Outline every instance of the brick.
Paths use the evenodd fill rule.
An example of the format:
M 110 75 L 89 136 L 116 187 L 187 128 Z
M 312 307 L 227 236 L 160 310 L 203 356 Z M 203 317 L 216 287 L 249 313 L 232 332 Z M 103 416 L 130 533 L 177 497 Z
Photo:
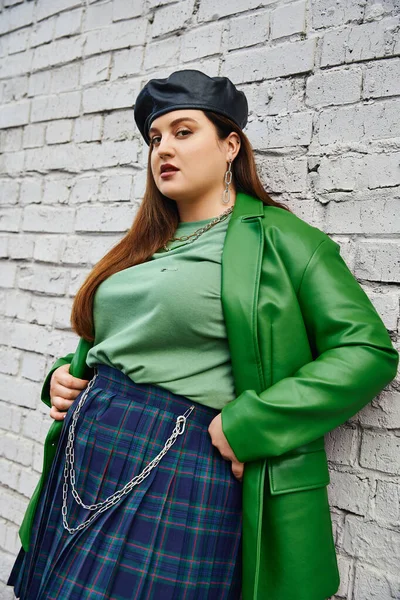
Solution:
M 62 38 L 34 49 L 32 64 L 32 70 L 38 70 L 47 68 L 58 65 L 64 64 L 81 58 L 83 53 L 84 41 L 83 36 L 75 36 L 71 38 Z
M 331 0 L 315 0 L 310 7 L 312 21 L 312 25 L 314 29 L 326 28 L 339 26 L 345 23 L 358 22 L 362 21 L 364 14 L 364 3 L 358 2 L 354 2 L 354 0 L 344 0 L 336 4 L 329 1 Z
M 58 14 L 55 18 L 55 22 L 54 37 L 56 39 L 65 36 L 70 36 L 78 34 L 81 32 L 81 25 L 83 13 L 83 9 L 75 9 L 77 10 L 72 10 L 65 13 Z
M 85 35 L 84 57 L 103 52 L 134 46 L 141 46 L 145 43 L 147 34 L 147 19 L 141 18 L 130 20 L 120 21 L 101 29 L 88 32 Z
M 392 187 L 400 184 L 400 175 L 398 165 L 399 160 L 396 153 L 387 153 L 383 154 L 379 154 L 344 156 L 334 156 L 327 158 L 322 158 L 319 163 L 318 178 L 316 182 L 318 191 L 323 190 L 344 190 L 348 191 L 357 190 L 369 190 L 381 187 Z
M 0 372 L 11 375 L 17 375 L 19 368 L 19 360 L 20 354 L 17 350 L 8 348 L 0 347 Z M 0 425 L 4 425 L 0 419 Z
M 15 259 L 31 259 L 33 256 L 34 243 L 34 239 L 30 237 L 21 234 L 17 236 L 10 236 L 9 243 L 9 254 L 10 258 Z
M 67 304 L 57 304 L 55 307 L 54 322 L 54 326 L 60 329 L 71 329 L 71 317 L 72 301 Z
M 271 39 L 277 39 L 295 34 L 306 33 L 306 4 L 305 0 L 302 0 L 297 2 L 292 2 L 288 4 L 279 6 L 271 12 Z
M 307 145 L 310 143 L 312 135 L 312 112 L 303 112 L 290 115 L 265 117 L 261 123 L 258 121 L 253 121 L 247 125 L 247 134 L 251 139 L 253 144 L 258 148 L 276 148 L 290 146 Z
M 66 242 L 65 248 L 62 257 L 62 262 L 65 264 L 78 265 L 93 265 L 99 261 L 120 239 L 120 236 L 112 236 L 112 237 L 101 235 L 101 237 L 92 237 L 94 236 L 69 238 Z
M 125 19 L 129 19 L 134 17 L 141 16 L 145 10 L 145 6 L 142 0 L 132 0 L 128 3 L 124 0 L 114 0 L 113 5 L 113 15 L 112 20 L 117 21 Z
M 102 54 L 96 56 L 87 58 L 82 65 L 82 70 L 81 85 L 85 86 L 94 83 L 99 83 L 97 82 L 108 80 L 109 78 L 111 59 L 111 54 Z
M 86 177 L 82 177 L 78 179 L 75 179 L 74 184 L 71 190 L 70 200 L 70 204 L 90 203 L 91 202 L 97 200 L 98 193 L 100 181 L 98 176 L 90 176 Z
M 11 104 L 7 104 L 0 107 L 0 128 L 6 128 L 19 126 L 27 124 L 29 120 L 30 102 L 28 101 L 23 101 L 19 102 L 15 102 Z
M 190 30 L 182 36 L 182 42 L 181 57 L 184 62 L 198 59 L 210 55 L 219 53 L 221 49 L 222 28 L 222 24 L 210 24 L 194 30 Z
M 400 242 L 395 240 L 379 241 L 361 240 L 358 247 L 355 275 L 361 278 L 376 281 L 396 283 L 400 283 Z
M 55 179 L 46 179 L 44 182 L 44 187 L 42 199 L 42 204 L 54 205 L 59 204 L 67 204 L 70 196 L 70 191 L 73 184 L 74 179 L 68 178 L 59 178 Z
M 350 200 L 344 203 L 330 202 L 327 207 L 326 218 L 326 226 L 325 231 L 328 233 L 364 233 L 383 234 L 398 233 L 400 225 L 400 213 L 398 210 L 398 201 L 390 199 L 385 202 L 379 202 L 376 200 L 366 200 L 365 202 L 353 201 Z
M 103 28 L 109 25 L 112 20 L 112 16 L 113 10 L 112 2 L 105 2 L 103 3 L 97 3 L 87 7 L 85 17 L 84 26 L 84 30 L 86 31 Z
M 58 263 L 60 259 L 65 243 L 64 239 L 60 238 L 60 236 L 53 236 L 40 235 L 36 240 L 34 250 L 34 259 L 41 262 Z
M 7 290 L 7 295 L 5 301 L 5 309 L 4 314 L 8 317 L 13 318 L 17 317 L 17 318 L 22 320 L 26 320 L 26 316 L 28 312 L 28 308 L 30 300 L 30 295 L 26 294 L 21 290 Z
M 246 55 L 244 56 L 243 51 L 232 52 L 227 55 L 225 61 L 225 69 L 229 74 L 230 79 L 236 84 L 244 82 L 256 81 L 295 74 L 305 73 L 311 71 L 314 66 L 314 59 L 316 40 L 311 39 L 304 41 L 298 41 L 290 43 L 282 43 L 270 48 L 256 48 L 246 50 Z
M 20 226 L 21 221 L 23 216 L 22 209 L 18 208 L 2 208 L 0 211 L 0 230 L 2 231 L 19 232 Z
M 56 268 L 51 268 L 37 264 L 30 266 L 20 266 L 18 274 L 18 287 L 22 289 L 30 290 L 56 296 L 62 296 L 65 294 L 67 282 L 67 273 L 58 267 Z
M 400 99 L 392 99 L 373 104 L 357 105 L 349 107 L 339 107 L 320 112 L 318 135 L 319 144 L 331 144 L 341 142 L 366 142 L 370 143 L 374 140 L 381 140 L 387 138 L 392 138 L 400 135 L 400 120 L 396 118 L 400 109 Z
M 232 18 L 229 24 L 229 33 L 227 43 L 227 49 L 230 50 L 246 47 L 261 43 L 265 43 L 267 41 L 269 32 L 270 13 L 266 11 Z
M 132 191 L 133 179 L 132 175 L 123 175 L 119 174 L 114 176 L 111 175 L 102 177 L 100 189 L 98 196 L 98 200 L 103 202 L 120 201 L 124 201 L 129 202 L 132 197 Z
M 141 66 L 143 61 L 144 51 L 143 47 L 135 47 L 133 48 L 127 49 L 114 52 L 113 57 L 113 63 L 110 80 L 114 80 L 123 77 L 141 74 Z
M 20 526 L 28 504 L 28 500 L 22 496 L 12 491 L 7 490 L 3 490 L 2 493 L 3 499 L 0 508 L 0 516 Z M 4 565 L 4 561 L 2 564 Z
M 32 2 L 25 3 L 15 6 L 3 11 L 0 21 L 0 35 L 11 32 L 15 30 L 29 25 L 33 23 L 34 5 Z
M 45 126 L 41 123 L 27 125 L 24 129 L 23 136 L 23 148 L 32 148 L 39 147 L 44 145 L 45 135 Z
M 319 107 L 329 105 L 337 105 L 349 103 L 354 103 L 360 100 L 361 95 L 362 77 L 362 73 L 361 69 L 354 68 L 349 70 L 331 69 L 327 72 L 321 71 L 307 78 L 307 105 Z
M 86 115 L 75 119 L 74 136 L 73 140 L 75 143 L 101 141 L 103 128 L 102 127 L 103 119 L 103 115 L 96 115 Z
M 388 481 L 378 480 L 377 483 L 375 500 L 374 505 L 374 517 L 380 521 L 387 524 L 398 527 L 400 524 L 400 485 L 397 483 Z
M 114 110 L 120 108 L 132 107 L 134 100 L 139 92 L 139 80 L 131 80 L 133 81 L 116 82 L 104 84 L 83 91 L 82 102 L 83 113 L 97 112 L 107 110 Z
M 32 30 L 31 43 L 31 48 L 34 48 L 43 44 L 46 44 L 52 41 L 54 35 L 55 25 L 55 18 L 50 18 L 43 21 L 36 23 L 36 27 Z
M 400 597 L 400 578 L 389 574 L 385 570 L 378 570 L 373 566 L 368 566 L 357 563 L 356 567 L 354 583 L 354 600 L 391 600 Z
M 143 68 L 146 71 L 163 66 L 168 65 L 170 71 L 171 65 L 177 64 L 180 55 L 181 37 L 175 37 L 160 41 L 149 43 L 146 49 Z
M 328 460 L 336 464 L 345 465 L 355 465 L 355 451 L 357 436 L 356 430 L 346 426 L 341 426 L 336 428 L 325 436 L 325 444 Z
M 330 469 L 330 489 L 329 498 L 331 504 L 341 509 L 360 515 L 366 515 L 368 509 L 369 489 L 370 482 L 367 476 L 360 474 L 337 471 Z
M 0 63 L 0 78 L 8 78 L 15 77 L 20 75 L 24 75 L 30 72 L 31 67 L 33 58 L 33 50 L 27 50 L 27 51 L 7 56 L 7 60 L 2 60 Z M 0 21 L 0 30 L 1 28 L 1 19 Z
M 21 372 L 21 376 L 27 379 L 41 383 L 42 383 L 46 374 L 45 371 L 46 361 L 45 357 L 39 354 L 31 352 L 25 352 L 22 356 Z
M 358 418 L 361 425 L 369 427 L 378 427 L 382 429 L 400 429 L 400 392 L 392 390 L 383 390 L 375 400 L 358 412 Z
M 400 58 L 387 58 L 389 59 L 374 62 L 366 65 L 364 76 L 363 94 L 363 98 L 379 98 L 387 96 L 391 96 L 400 95 Z
M 23 206 L 40 203 L 42 194 L 42 180 L 35 178 L 27 178 L 21 182 L 19 204 Z
M 262 157 L 258 164 L 258 170 L 263 182 L 265 182 L 266 188 L 278 193 L 290 192 L 293 193 L 304 192 L 307 188 L 307 162 L 305 158 L 294 159 L 293 157 L 287 158 L 283 157 L 273 158 L 268 158 Z
M 62 119 L 55 121 L 48 124 L 46 132 L 46 143 L 49 145 L 54 144 L 65 143 L 70 142 L 72 138 L 73 120 L 71 119 Z
M 215 21 L 229 15 L 235 15 L 241 12 L 247 11 L 251 9 L 264 7 L 275 3 L 275 0 L 248 0 L 244 2 L 241 0 L 221 0 L 217 3 L 213 0 L 202 0 L 199 7 L 198 16 L 199 22 L 204 21 Z
M 81 94 L 79 90 L 75 92 L 68 92 L 61 94 L 35 98 L 32 100 L 31 121 L 42 121 L 79 116 L 80 112 Z
M 38 21 L 49 17 L 62 11 L 84 5 L 84 0 L 42 0 L 37 7 L 36 16 Z
M 25 466 L 30 466 L 32 459 L 32 452 L 33 450 L 32 443 L 25 439 L 7 432 L 3 436 L 3 451 L 2 455 L 7 459 Z
M 388 473 L 395 474 L 400 471 L 400 438 L 389 434 L 380 434 L 368 431 L 363 431 L 362 438 L 360 456 L 360 464 L 366 468 Z
M 1 270 L 0 287 L 5 288 L 13 288 L 15 285 L 17 274 L 17 265 L 9 262 L 2 261 L 1 266 Z
M 192 14 L 194 6 L 194 0 L 183 0 L 176 4 L 174 4 L 158 9 L 155 14 L 151 32 L 153 38 L 177 31 L 185 27 Z M 196 39 L 196 30 L 191 29 L 191 32 Z M 212 38 L 208 38 L 212 42 Z
M 102 206 L 81 206 L 77 208 L 76 231 L 91 231 L 98 232 L 102 231 L 115 232 L 125 232 L 133 220 L 134 214 L 134 208 L 130 205 L 124 205 Z
M 380 21 L 376 21 L 329 31 L 325 32 L 322 45 L 321 61 L 320 65 L 321 67 L 370 59 L 383 58 L 389 53 L 396 41 L 398 22 L 397 18 L 389 17 L 391 18 L 384 18 Z
M 384 528 L 376 523 L 369 521 L 365 521 L 360 517 L 351 515 L 347 515 L 343 543 L 343 547 L 347 554 L 361 561 L 366 561 L 371 564 L 377 569 L 386 573 L 396 575 L 398 574 L 398 558 L 400 555 L 400 532 Z
M 0 181 L 0 205 L 13 205 L 17 204 L 18 200 L 19 190 L 20 186 L 18 182 L 14 180 L 5 178 Z
M 26 231 L 35 231 L 40 233 L 49 232 L 57 232 L 64 233 L 73 231 L 74 220 L 75 216 L 75 211 L 70 208 L 62 208 L 58 207 L 29 205 L 25 208 L 22 229 Z

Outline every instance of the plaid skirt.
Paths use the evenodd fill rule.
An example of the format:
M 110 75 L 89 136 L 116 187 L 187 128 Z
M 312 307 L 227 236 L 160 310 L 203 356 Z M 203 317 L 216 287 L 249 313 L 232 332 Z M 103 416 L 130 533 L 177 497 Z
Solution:
M 211 442 L 207 427 L 219 411 L 192 401 L 156 385 L 135 383 L 119 369 L 98 363 L 84 403 L 76 410 L 85 389 L 80 393 L 67 412 L 52 467 L 35 514 L 29 551 L 20 550 L 6 585 L 13 586 L 16 597 L 25 600 L 238 600 L 241 596 L 242 484 L 233 475 L 230 461 L 225 460 Z M 76 411 L 76 419 L 73 446 L 76 489 L 86 509 L 71 494 L 71 479 L 67 477 L 66 526 L 74 529 L 95 515 L 88 525 L 70 533 L 63 525 L 63 490 L 68 432 Z M 122 488 L 134 477 L 140 474 L 150 462 L 154 467 L 126 494 L 102 512 L 93 508 Z M 183 431 L 176 418 L 186 413 L 187 417 Z M 174 431 L 179 433 L 172 444 L 165 444 Z M 168 447 L 158 463 L 152 460 Z

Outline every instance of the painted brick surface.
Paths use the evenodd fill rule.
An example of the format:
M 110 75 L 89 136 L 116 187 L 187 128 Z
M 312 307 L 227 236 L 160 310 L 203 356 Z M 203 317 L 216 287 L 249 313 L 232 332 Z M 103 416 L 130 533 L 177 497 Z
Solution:
M 268 192 L 279 201 L 286 201 L 297 215 L 326 232 L 342 246 L 340 252 L 381 316 L 395 345 L 399 350 L 400 219 L 400 10 L 394 0 L 284 0 L 37 0 L 0 0 L 0 453 L 0 600 L 15 597 L 5 583 L 19 548 L 18 529 L 42 468 L 43 442 L 52 420 L 40 398 L 41 384 L 55 358 L 75 350 L 77 338 L 69 326 L 73 298 L 92 266 L 125 234 L 143 197 L 147 151 L 133 120 L 134 99 L 148 77 L 163 77 L 180 68 L 198 68 L 210 75 L 227 75 L 248 96 L 249 118 L 245 131 L 254 147 L 258 171 Z M 400 600 L 400 377 L 346 423 L 325 436 L 331 478 L 328 491 L 341 580 L 335 600 Z

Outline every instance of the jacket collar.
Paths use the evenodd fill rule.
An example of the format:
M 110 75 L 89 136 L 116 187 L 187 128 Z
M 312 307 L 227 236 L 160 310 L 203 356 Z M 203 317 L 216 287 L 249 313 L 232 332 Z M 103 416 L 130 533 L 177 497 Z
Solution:
M 244 217 L 264 217 L 264 206 L 263 202 L 259 199 L 251 195 L 239 191 L 236 195 L 236 198 L 233 210 L 231 216 L 231 220 L 235 220 Z

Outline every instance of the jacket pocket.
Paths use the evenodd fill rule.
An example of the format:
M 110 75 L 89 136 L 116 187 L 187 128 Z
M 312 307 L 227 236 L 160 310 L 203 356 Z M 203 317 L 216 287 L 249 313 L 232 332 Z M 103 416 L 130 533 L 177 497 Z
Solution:
M 271 495 L 283 494 L 296 491 L 312 489 L 325 486 L 330 483 L 330 476 L 325 448 L 310 452 L 274 457 L 270 457 L 268 460 L 269 482 Z

